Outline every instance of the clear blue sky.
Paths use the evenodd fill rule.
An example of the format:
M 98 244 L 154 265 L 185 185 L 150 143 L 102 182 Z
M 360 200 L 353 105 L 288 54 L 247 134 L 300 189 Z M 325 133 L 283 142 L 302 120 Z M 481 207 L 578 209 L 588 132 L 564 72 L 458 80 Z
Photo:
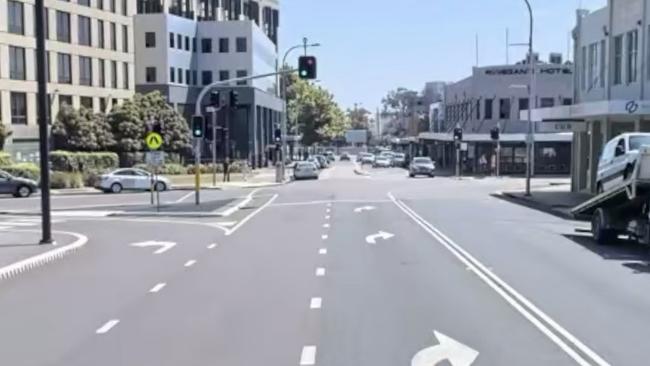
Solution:
M 338 102 L 346 109 L 358 101 L 367 109 L 374 110 L 388 90 L 401 86 L 421 91 L 426 81 L 456 81 L 468 76 L 475 61 L 475 34 L 479 34 L 479 65 L 505 64 L 505 29 L 510 28 L 510 42 L 526 42 L 528 35 L 528 14 L 523 0 L 281 0 L 280 50 L 282 54 L 290 46 L 301 43 L 304 35 L 314 42 L 319 42 L 323 45 L 310 51 L 319 58 L 318 73 L 322 84 L 333 92 Z M 535 17 L 535 50 L 545 60 L 550 52 L 562 52 L 566 60 L 567 40 L 575 22 L 575 9 L 581 6 L 592 11 L 606 5 L 606 0 L 531 0 Z M 525 49 L 520 47 L 510 48 L 510 62 L 524 57 Z M 289 58 L 294 64 L 299 52 Z

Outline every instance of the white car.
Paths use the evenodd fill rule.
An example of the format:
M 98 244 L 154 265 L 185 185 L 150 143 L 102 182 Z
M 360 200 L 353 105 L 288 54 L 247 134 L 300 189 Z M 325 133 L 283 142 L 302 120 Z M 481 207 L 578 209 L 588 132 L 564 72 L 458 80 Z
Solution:
M 123 169 L 119 169 L 107 174 L 101 176 L 96 188 L 108 193 L 119 193 L 125 190 L 151 190 L 152 186 L 155 191 L 163 191 L 171 189 L 171 183 L 168 178 L 158 175 L 155 181 L 153 181 L 152 174 L 144 170 L 133 168 L 125 168 Z
M 375 160 L 373 164 L 373 167 L 378 168 L 386 168 L 391 167 L 392 163 L 392 161 L 391 157 L 387 156 L 383 155 L 385 156 L 378 156 Z
M 361 153 L 361 157 L 360 161 L 362 165 L 365 164 L 374 164 L 375 160 L 375 156 L 373 154 L 367 153 Z
M 307 179 L 318 179 L 319 175 L 319 171 L 313 162 L 307 161 L 298 162 L 294 168 L 294 180 Z
M 609 141 L 605 146 L 603 150 L 599 161 L 596 185 L 597 185 L 597 192 L 600 193 L 607 191 L 629 178 L 633 172 L 638 156 L 639 150 L 641 146 L 650 146 L 650 133 L 624 133 Z

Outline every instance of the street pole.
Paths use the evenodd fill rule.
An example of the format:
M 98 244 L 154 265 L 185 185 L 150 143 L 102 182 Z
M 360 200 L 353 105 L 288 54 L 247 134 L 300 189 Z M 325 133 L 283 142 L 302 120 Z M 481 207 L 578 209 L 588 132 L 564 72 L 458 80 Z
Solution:
M 201 152 L 201 139 L 195 137 L 195 195 L 195 204 L 198 205 L 200 204 L 200 174 Z
M 48 122 L 47 117 L 49 113 L 47 99 L 46 62 L 45 37 L 44 0 L 35 0 L 36 41 L 37 87 L 38 91 L 37 96 L 39 133 L 40 173 L 41 197 L 42 225 L 42 236 L 40 244 L 53 244 L 51 224 L 50 197 L 49 154 Z
M 530 18 L 529 39 L 529 49 L 528 53 L 530 72 L 530 84 L 528 88 L 529 95 L 528 98 L 529 102 L 527 114 L 528 120 L 527 151 L 526 180 L 526 185 L 525 196 L 531 196 L 531 185 L 533 150 L 533 138 L 532 109 L 535 104 L 533 99 L 534 95 L 535 69 L 535 63 L 533 53 L 533 28 L 534 22 L 532 9 L 529 0 L 524 0 L 527 6 Z
M 460 179 L 460 148 L 461 142 L 459 141 L 457 141 L 455 145 L 456 145 L 456 175 L 457 179 Z
M 212 113 L 212 179 L 213 187 L 217 186 L 216 185 L 216 175 L 217 167 L 216 169 L 217 159 L 217 111 L 218 111 L 215 107 Z
M 230 122 L 230 114 L 231 110 L 227 110 L 226 112 L 224 132 L 225 159 L 224 168 L 224 182 L 230 181 L 230 176 L 229 172 L 231 159 L 230 136 L 230 130 L 229 132 Z

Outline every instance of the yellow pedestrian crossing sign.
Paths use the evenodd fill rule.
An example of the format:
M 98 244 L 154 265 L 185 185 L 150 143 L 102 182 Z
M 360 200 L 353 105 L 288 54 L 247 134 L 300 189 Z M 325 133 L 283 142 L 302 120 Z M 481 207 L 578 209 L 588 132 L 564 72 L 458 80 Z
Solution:
M 154 132 L 151 132 L 147 134 L 145 138 L 145 142 L 147 146 L 150 150 L 155 150 L 159 149 L 162 145 L 163 144 L 163 140 L 162 136 L 158 133 Z

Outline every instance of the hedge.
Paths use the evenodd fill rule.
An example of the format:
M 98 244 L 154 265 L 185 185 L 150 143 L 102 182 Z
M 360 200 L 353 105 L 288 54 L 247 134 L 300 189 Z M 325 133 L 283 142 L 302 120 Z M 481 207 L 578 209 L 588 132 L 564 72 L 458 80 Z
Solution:
M 158 174 L 167 175 L 181 175 L 187 173 L 187 169 L 183 166 L 179 164 L 175 164 L 171 163 L 172 164 L 165 164 L 156 170 Z M 138 164 L 133 167 L 140 169 L 152 172 L 153 170 L 149 165 L 145 164 Z
M 31 179 L 37 181 L 39 180 L 39 169 L 37 165 L 33 163 L 17 163 L 19 164 L 14 164 L 6 166 L 0 166 L 0 170 L 3 170 L 14 176 L 26 178 Z
M 84 182 L 83 177 L 81 173 L 75 173 L 54 171 L 51 175 L 50 180 L 50 187 L 54 189 L 75 188 L 80 188 L 84 187 Z
M 0 166 L 8 166 L 13 164 L 13 162 L 11 156 L 11 155 L 5 152 L 0 152 Z
M 111 152 L 80 152 L 58 151 L 53 151 L 50 155 L 51 169 L 55 171 L 68 172 L 85 172 L 109 170 L 116 169 L 119 163 L 118 155 Z
M 242 169 L 241 168 L 243 163 L 236 161 L 230 164 L 229 169 L 230 173 L 241 173 Z M 208 174 L 213 172 L 212 164 L 200 164 L 200 170 L 201 174 Z M 187 174 L 195 174 L 195 166 L 190 164 L 187 168 Z M 223 164 L 219 162 L 216 166 L 216 173 L 223 173 Z

